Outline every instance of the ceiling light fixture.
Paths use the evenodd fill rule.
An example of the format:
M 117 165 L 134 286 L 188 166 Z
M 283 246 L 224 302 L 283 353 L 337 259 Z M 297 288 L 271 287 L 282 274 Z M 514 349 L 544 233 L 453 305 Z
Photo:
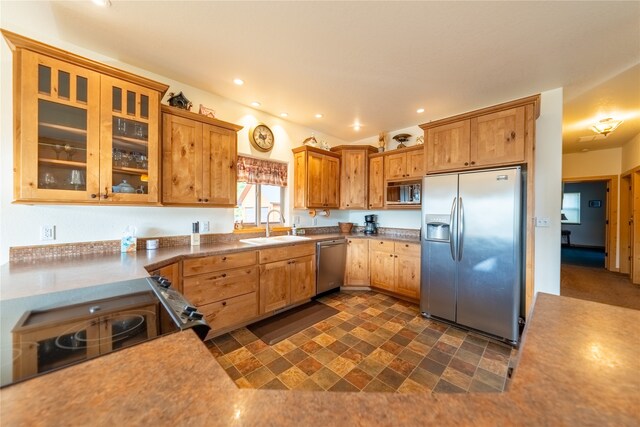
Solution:
M 280 116 L 284 118 L 288 117 L 288 113 L 284 112 L 283 112 L 279 114 L 281 115 Z
M 239 86 L 240 86 L 244 84 L 244 81 L 243 80 L 239 78 L 235 78 L 233 81 L 233 83 Z
M 251 101 L 251 106 L 256 107 L 260 107 L 261 105 L 261 103 L 256 101 L 252 102 Z
M 361 124 L 359 122 L 355 122 L 353 126 L 353 128 L 355 131 L 359 131 L 361 127 Z
M 107 7 L 111 6 L 111 1 L 109 0 L 90 0 L 96 5 L 102 7 Z
M 605 137 L 619 127 L 623 122 L 622 120 L 615 120 L 612 118 L 606 118 L 600 120 L 590 128 L 595 132 L 604 135 Z
M 318 119 L 323 117 L 323 114 L 317 113 L 319 114 L 315 114 L 315 118 L 319 118 Z
M 420 108 L 415 111 L 419 114 L 424 113 L 425 109 L 424 108 Z

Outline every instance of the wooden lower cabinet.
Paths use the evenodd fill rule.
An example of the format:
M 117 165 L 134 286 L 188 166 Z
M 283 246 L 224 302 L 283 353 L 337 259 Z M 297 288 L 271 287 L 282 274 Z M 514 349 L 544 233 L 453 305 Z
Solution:
M 260 314 L 268 313 L 311 298 L 316 294 L 316 283 L 315 244 L 307 244 L 267 249 L 260 251 Z
M 234 325 L 240 324 L 258 316 L 258 292 L 252 292 L 247 294 L 241 295 L 198 307 L 211 327 L 213 331 L 224 329 Z
M 385 290 L 416 300 L 420 298 L 420 270 L 421 266 L 420 253 L 420 244 L 416 243 L 410 243 L 396 242 L 381 240 L 369 240 L 369 247 L 370 271 L 370 280 L 371 286 Z
M 347 244 L 347 253 L 345 279 L 345 286 L 368 286 L 370 282 L 369 275 L 369 241 L 365 239 L 348 239 Z

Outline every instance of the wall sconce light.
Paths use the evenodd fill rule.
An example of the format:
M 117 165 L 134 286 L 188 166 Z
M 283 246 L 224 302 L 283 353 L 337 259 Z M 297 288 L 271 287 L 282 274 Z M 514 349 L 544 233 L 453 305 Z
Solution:
M 604 135 L 605 137 L 612 132 L 624 122 L 621 120 L 615 120 L 612 118 L 606 118 L 599 121 L 590 128 L 596 133 Z

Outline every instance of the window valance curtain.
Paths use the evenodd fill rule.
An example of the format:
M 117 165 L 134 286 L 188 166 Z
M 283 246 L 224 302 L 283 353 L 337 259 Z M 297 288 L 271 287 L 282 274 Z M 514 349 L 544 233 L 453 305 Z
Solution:
M 246 182 L 252 184 L 263 184 L 287 187 L 288 169 L 288 165 L 284 163 L 249 157 L 239 155 L 237 162 L 237 178 L 239 182 Z

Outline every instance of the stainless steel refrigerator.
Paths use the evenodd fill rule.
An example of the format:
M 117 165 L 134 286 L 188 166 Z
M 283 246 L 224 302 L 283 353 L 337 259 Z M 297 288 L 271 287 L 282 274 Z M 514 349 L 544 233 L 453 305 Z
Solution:
M 520 167 L 513 167 L 480 171 L 425 176 L 423 180 L 422 192 L 422 261 L 420 310 L 424 316 L 438 318 L 486 333 L 513 343 L 518 342 L 523 279 L 523 205 L 524 195 L 523 174 Z

